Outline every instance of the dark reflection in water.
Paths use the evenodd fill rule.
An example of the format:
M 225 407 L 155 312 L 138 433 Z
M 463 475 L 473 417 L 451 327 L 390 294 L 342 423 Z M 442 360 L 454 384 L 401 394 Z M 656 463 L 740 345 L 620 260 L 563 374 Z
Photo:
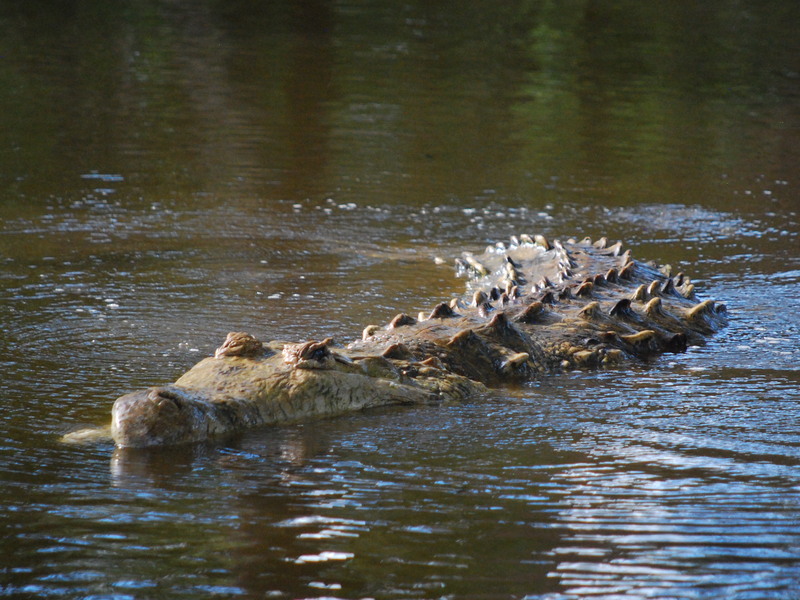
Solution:
M 797 425 L 800 351 L 797 174 L 800 89 L 797 3 L 781 0 L 758 3 L 510 2 L 181 2 L 35 2 L 0 2 L 0 390 L 4 399 L 0 432 L 0 596 L 11 597 L 175 598 L 179 597 L 502 598 L 794 598 L 800 585 L 800 439 Z M 732 325 L 703 348 L 616 371 L 570 374 L 463 404 L 378 411 L 284 428 L 259 430 L 207 445 L 152 453 L 60 445 L 60 433 L 107 421 L 112 400 L 125 391 L 174 379 L 236 329 L 290 341 L 332 335 L 344 342 L 400 310 L 415 312 L 464 291 L 450 268 L 435 263 L 522 231 L 624 239 L 636 253 L 690 273 L 707 294 L 728 303 Z

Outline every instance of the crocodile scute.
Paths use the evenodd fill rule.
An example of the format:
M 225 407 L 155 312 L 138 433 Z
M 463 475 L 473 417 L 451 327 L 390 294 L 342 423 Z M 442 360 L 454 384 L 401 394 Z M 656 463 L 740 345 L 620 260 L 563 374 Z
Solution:
M 466 253 L 456 261 L 458 271 L 468 278 L 467 293 L 413 317 L 401 312 L 385 326 L 367 326 L 360 339 L 341 347 L 329 339 L 301 343 L 263 342 L 244 332 L 232 332 L 214 355 L 201 361 L 171 385 L 150 388 L 120 397 L 112 408 L 111 436 L 119 447 L 164 446 L 201 441 L 260 425 L 288 423 L 325 415 L 334 415 L 375 406 L 464 399 L 488 393 L 488 387 L 530 381 L 565 369 L 600 368 L 685 350 L 687 346 L 700 344 L 728 322 L 725 306 L 710 300 L 699 301 L 689 277 L 664 267 L 635 260 L 620 243 L 609 245 L 605 238 L 548 242 L 543 236 L 522 235 L 489 247 L 479 255 Z

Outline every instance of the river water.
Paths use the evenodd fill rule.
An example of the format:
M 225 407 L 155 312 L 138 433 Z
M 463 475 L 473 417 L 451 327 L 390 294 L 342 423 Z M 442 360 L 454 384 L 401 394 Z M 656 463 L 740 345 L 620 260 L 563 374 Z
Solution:
M 800 4 L 792 0 L 753 2 L 504 2 L 160 0 L 131 1 L 0 2 L 0 420 L 0 596 L 11 598 L 522 598 L 547 600 L 662 598 L 800 598 L 800 179 Z M 413 313 L 464 291 L 450 264 L 459 253 L 523 232 L 622 239 L 638 255 L 690 272 L 704 295 L 727 303 L 732 324 L 703 347 L 618 369 L 566 374 L 462 404 L 385 409 L 287 427 L 253 430 L 233 440 L 155 452 L 116 451 L 110 443 L 74 447 L 58 443 L 62 433 L 107 422 L 112 401 L 123 392 L 172 380 L 219 345 L 228 331 L 245 330 L 265 339 L 354 339 L 367 323 L 384 323 L 400 310 Z

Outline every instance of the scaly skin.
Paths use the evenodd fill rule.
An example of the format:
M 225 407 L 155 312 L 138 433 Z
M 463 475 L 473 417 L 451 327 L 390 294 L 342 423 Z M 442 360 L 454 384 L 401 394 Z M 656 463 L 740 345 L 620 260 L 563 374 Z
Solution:
M 548 243 L 542 236 L 524 237 L 490 247 L 480 257 L 467 254 L 457 262 L 461 270 L 471 275 L 467 297 L 438 305 L 429 314 L 413 317 L 400 313 L 386 327 L 367 326 L 360 341 L 336 348 L 331 339 L 300 344 L 262 343 L 246 333 L 231 333 L 212 359 L 207 357 L 171 385 L 127 394 L 115 401 L 112 411 L 111 435 L 119 447 L 157 446 L 194 442 L 260 425 L 286 423 L 323 415 L 333 415 L 374 406 L 462 399 L 487 393 L 487 385 L 528 381 L 562 369 L 602 367 L 633 359 L 646 359 L 665 352 L 681 352 L 690 344 L 698 344 L 727 323 L 725 305 L 696 301 L 693 285 L 681 274 L 669 278 L 668 270 L 633 260 L 618 244 L 607 246 L 605 239 Z

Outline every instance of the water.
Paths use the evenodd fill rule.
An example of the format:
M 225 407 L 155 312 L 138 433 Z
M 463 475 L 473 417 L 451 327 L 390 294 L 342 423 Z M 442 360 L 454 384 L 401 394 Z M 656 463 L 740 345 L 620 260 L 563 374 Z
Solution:
M 472 2 L 455 5 L 414 2 L 89 2 L 0 2 L 0 329 L 2 412 L 0 434 L 0 596 L 11 598 L 558 598 L 797 598 L 800 587 L 800 353 L 798 139 L 798 4 L 780 0 L 751 4 Z M 118 451 L 108 444 L 74 448 L 57 443 L 64 432 L 107 421 L 112 401 L 123 392 L 175 379 L 237 329 L 270 339 L 300 340 L 331 335 L 344 342 L 402 310 L 413 314 L 465 289 L 451 267 L 434 263 L 520 232 L 623 239 L 637 256 L 671 264 L 699 281 L 703 295 L 728 303 L 732 325 L 702 348 L 617 370 L 567 374 L 463 404 L 378 410 L 294 426 L 256 430 L 213 444 L 156 452 Z

